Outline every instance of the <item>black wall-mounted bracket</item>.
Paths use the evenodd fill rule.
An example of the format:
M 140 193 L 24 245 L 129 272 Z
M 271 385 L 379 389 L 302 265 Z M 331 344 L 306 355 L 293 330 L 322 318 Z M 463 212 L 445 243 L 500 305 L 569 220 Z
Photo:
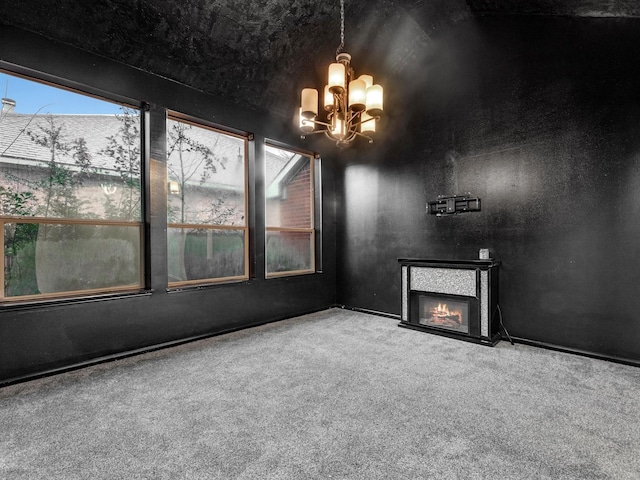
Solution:
M 479 198 L 472 198 L 470 193 L 466 193 L 468 194 L 447 196 L 439 195 L 437 200 L 433 201 L 427 203 L 427 213 L 432 214 L 439 216 L 453 215 L 461 213 L 472 212 L 481 210 L 481 202 Z

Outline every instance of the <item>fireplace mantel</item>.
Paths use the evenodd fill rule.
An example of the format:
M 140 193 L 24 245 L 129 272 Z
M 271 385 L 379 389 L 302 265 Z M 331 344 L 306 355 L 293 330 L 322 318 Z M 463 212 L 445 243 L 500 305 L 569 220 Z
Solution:
M 402 259 L 397 260 L 401 266 L 402 296 L 402 312 L 400 326 L 413 329 L 493 346 L 500 340 L 499 327 L 499 317 L 496 312 L 498 304 L 498 270 L 501 262 L 492 259 L 464 260 L 436 259 Z M 446 307 L 446 303 L 464 306 L 464 325 L 445 321 L 440 325 L 436 322 L 424 321 L 419 310 L 426 309 L 429 304 L 429 300 L 439 306 L 439 301 Z M 459 315 L 447 315 L 443 313 L 440 317 L 458 319 Z

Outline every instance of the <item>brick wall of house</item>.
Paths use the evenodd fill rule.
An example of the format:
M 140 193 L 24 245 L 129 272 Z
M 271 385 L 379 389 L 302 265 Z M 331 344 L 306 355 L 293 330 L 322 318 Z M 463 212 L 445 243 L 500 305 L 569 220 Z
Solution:
M 311 201 L 310 182 L 311 178 L 310 165 L 308 162 L 287 186 L 287 190 L 286 199 L 281 201 L 280 210 L 281 225 L 286 227 L 305 228 L 309 228 L 312 226 L 311 219 Z

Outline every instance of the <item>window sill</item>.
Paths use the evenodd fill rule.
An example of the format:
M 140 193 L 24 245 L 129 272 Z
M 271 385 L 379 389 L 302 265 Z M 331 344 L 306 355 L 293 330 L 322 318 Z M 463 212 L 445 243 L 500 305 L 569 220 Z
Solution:
M 312 275 L 318 274 L 322 274 L 322 271 L 304 270 L 298 270 L 300 271 L 280 272 L 267 273 L 265 277 L 267 280 L 279 278 L 287 278 Z
M 230 286 L 235 286 L 243 284 L 249 285 L 251 283 L 251 279 L 243 278 L 242 279 L 230 280 L 215 282 L 195 284 L 189 284 L 170 286 L 165 290 L 169 294 L 191 291 L 206 290 L 213 289 L 221 287 Z
M 106 301 L 128 298 L 137 297 L 151 296 L 154 290 L 138 290 L 136 291 L 114 292 L 110 293 L 81 296 L 49 298 L 38 300 L 39 299 L 19 300 L 9 300 L 5 299 L 0 305 L 0 311 L 4 311 L 22 309 L 28 309 L 36 307 L 58 306 L 65 305 Z

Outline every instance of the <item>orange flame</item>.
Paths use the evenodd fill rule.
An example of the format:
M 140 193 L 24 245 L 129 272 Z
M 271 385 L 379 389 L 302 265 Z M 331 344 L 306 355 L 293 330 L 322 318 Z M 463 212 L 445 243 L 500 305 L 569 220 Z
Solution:
M 437 309 L 436 307 L 436 312 L 440 314 L 449 315 L 450 313 L 448 308 L 446 304 L 441 304 L 439 303 Z

